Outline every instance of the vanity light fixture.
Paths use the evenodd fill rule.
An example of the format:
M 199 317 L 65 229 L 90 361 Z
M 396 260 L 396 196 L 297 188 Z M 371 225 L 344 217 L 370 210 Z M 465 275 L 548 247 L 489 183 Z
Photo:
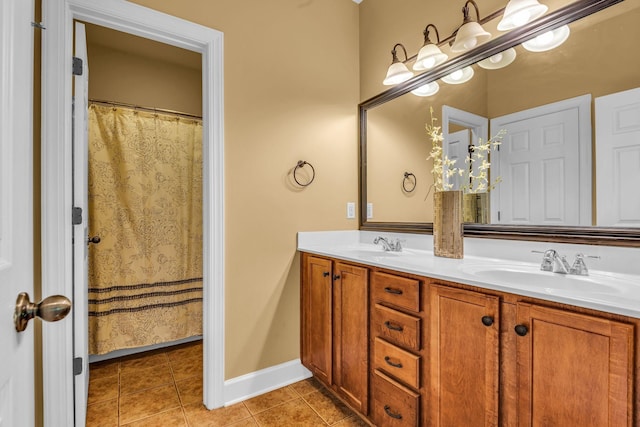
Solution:
M 464 83 L 468 81 L 472 78 L 474 74 L 474 70 L 470 65 L 461 69 L 459 69 L 442 78 L 441 80 L 446 83 L 451 84 L 460 84 Z
M 449 56 L 442 52 L 438 46 L 440 43 L 440 37 L 437 28 L 432 24 L 428 24 L 423 32 L 424 36 L 424 46 L 419 50 L 416 61 L 413 66 L 413 70 L 418 71 L 428 70 L 446 61 Z M 435 43 L 430 40 L 429 33 L 429 28 L 432 27 L 436 34 L 437 42 Z
M 439 84 L 434 81 L 427 84 L 421 86 L 416 89 L 412 90 L 411 93 L 417 96 L 424 97 L 426 97 L 434 95 L 439 91 Z
M 570 34 L 570 30 L 567 24 L 558 28 L 546 32 L 539 35 L 534 38 L 522 43 L 523 48 L 532 52 L 544 52 L 555 48 L 559 46 L 567 40 Z
M 385 78 L 382 83 L 385 85 L 394 85 L 405 81 L 413 77 L 413 73 L 407 68 L 405 64 L 398 59 L 396 49 L 400 46 L 404 52 L 405 57 L 405 61 L 409 59 L 405 48 L 402 44 L 398 43 L 393 47 L 392 54 L 392 63 L 389 67 Z
M 514 48 L 510 48 L 504 51 L 478 62 L 478 65 L 482 68 L 486 69 L 491 70 L 499 69 L 505 67 L 510 64 L 515 60 L 516 56 L 516 52 Z
M 536 0 L 510 0 L 505 9 L 503 17 L 497 26 L 498 31 L 507 31 L 524 25 L 543 15 L 549 8 L 545 5 L 541 4 Z
M 480 21 L 480 16 L 478 7 L 474 0 L 467 0 L 462 10 L 464 18 L 463 23 L 458 30 L 454 41 L 451 47 L 451 52 L 465 52 L 490 39 L 492 35 L 486 31 L 478 21 Z M 469 15 L 469 4 L 474 6 L 476 13 L 476 21 L 472 20 Z

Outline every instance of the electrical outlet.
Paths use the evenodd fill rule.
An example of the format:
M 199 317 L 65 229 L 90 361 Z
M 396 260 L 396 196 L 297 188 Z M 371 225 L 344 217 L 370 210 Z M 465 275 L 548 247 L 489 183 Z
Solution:
M 347 205 L 347 219 L 354 219 L 355 217 L 355 202 L 348 202 Z
M 373 203 L 367 203 L 367 219 L 372 219 L 373 217 Z

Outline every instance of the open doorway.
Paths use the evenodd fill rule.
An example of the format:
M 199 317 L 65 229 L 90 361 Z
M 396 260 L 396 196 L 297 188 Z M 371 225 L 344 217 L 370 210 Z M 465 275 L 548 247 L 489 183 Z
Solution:
M 88 175 L 86 191 L 78 199 L 87 200 L 88 242 L 88 268 L 75 269 L 82 274 L 88 270 L 87 277 L 74 277 L 74 285 L 88 288 L 88 310 L 74 313 L 76 342 L 85 340 L 77 335 L 87 330 L 89 383 L 87 421 L 110 419 L 119 414 L 123 424 L 150 414 L 159 401 L 156 397 L 140 414 L 126 409 L 135 400 L 138 407 L 149 394 L 160 393 L 169 401 L 178 391 L 181 401 L 202 403 L 202 117 L 202 60 L 200 54 L 96 25 L 84 24 L 87 50 L 83 71 L 88 82 L 88 135 L 86 165 L 80 165 L 85 156 L 74 157 L 74 178 L 80 173 Z M 74 264 L 84 262 L 86 250 L 75 250 Z M 76 382 L 76 406 L 84 404 L 78 397 L 84 382 Z M 86 358 L 82 346 L 75 345 L 76 358 Z M 75 289 L 75 300 L 86 297 L 86 289 Z M 82 408 L 76 407 L 76 416 L 82 417 Z M 75 108 L 81 108 L 76 95 Z M 179 344 L 201 341 L 187 346 Z M 85 139 L 76 138 L 75 145 Z M 74 200 L 74 207 L 83 204 Z
M 48 29 L 43 38 L 42 131 L 42 211 L 47 213 L 42 217 L 42 294 L 72 295 L 73 250 L 72 238 L 75 225 L 69 219 L 73 213 L 72 152 L 71 148 L 73 25 L 74 20 L 92 23 L 190 50 L 202 54 L 203 176 L 203 338 L 203 400 L 208 409 L 219 407 L 224 404 L 224 305 L 223 148 L 223 78 L 222 33 L 187 21 L 127 2 L 106 0 L 98 4 L 88 0 L 43 3 L 43 18 L 48 24 Z M 73 324 L 66 323 L 57 328 L 43 329 L 43 387 L 44 403 L 43 418 L 52 425 L 82 425 L 81 419 L 74 420 L 74 366 L 68 362 L 72 359 Z
M 89 244 L 89 306 L 90 361 L 122 356 L 124 351 L 132 352 L 201 335 L 202 259 L 202 122 L 201 54 L 96 25 L 86 24 L 89 76 L 88 209 L 89 235 L 96 243 Z M 175 323 L 199 323 L 186 326 Z M 171 325 L 157 325 L 160 320 Z

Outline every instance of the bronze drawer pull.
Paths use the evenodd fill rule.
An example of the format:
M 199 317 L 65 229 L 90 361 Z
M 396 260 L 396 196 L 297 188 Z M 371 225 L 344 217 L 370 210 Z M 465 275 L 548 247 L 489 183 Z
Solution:
M 385 404 L 384 409 L 387 415 L 395 419 L 402 419 L 402 415 L 400 414 L 394 413 L 390 411 L 390 406 Z
M 384 361 L 389 365 L 396 368 L 403 368 L 403 367 L 402 363 L 395 363 L 391 362 L 391 360 L 389 356 L 385 356 Z
M 403 331 L 403 327 L 399 325 L 395 325 L 388 321 L 387 320 L 384 324 L 388 329 L 401 332 Z
M 403 293 L 403 291 L 401 290 L 388 287 L 386 287 L 385 286 L 384 291 L 391 294 L 400 295 L 404 294 Z

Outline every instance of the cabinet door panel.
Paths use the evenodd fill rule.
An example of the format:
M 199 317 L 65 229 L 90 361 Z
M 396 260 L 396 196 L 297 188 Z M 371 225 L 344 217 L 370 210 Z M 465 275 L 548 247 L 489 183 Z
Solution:
M 337 262 L 335 268 L 336 280 L 334 286 L 334 309 L 335 368 L 334 382 L 348 402 L 365 415 L 368 408 L 368 335 L 369 326 L 368 317 L 368 269 L 349 265 Z
M 333 379 L 332 372 L 332 353 L 333 349 L 332 342 L 332 264 L 330 260 L 310 256 L 307 259 L 305 271 L 306 275 L 303 286 L 304 323 L 303 328 L 304 339 L 303 356 L 303 363 L 321 380 L 330 385 Z
M 630 409 L 632 402 L 631 384 L 633 355 L 632 350 L 633 326 L 613 321 L 580 314 L 527 304 L 518 303 L 518 323 L 528 328 L 528 334 L 517 338 L 519 377 L 518 391 L 519 395 L 518 416 L 519 426 L 581 426 L 608 427 L 631 426 Z
M 433 285 L 430 290 L 430 373 L 431 381 L 430 418 L 430 426 L 497 426 L 498 422 L 499 322 L 499 298 L 469 291 Z

